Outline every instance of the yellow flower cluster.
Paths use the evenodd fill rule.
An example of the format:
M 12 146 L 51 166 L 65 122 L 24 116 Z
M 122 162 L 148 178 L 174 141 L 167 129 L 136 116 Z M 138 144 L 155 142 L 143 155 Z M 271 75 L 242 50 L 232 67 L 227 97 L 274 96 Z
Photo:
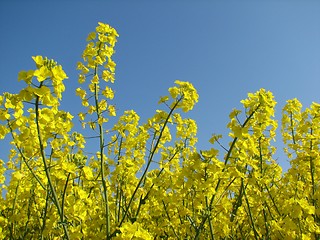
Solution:
M 25 81 L 27 86 L 17 94 L 4 93 L 0 98 L 0 139 L 11 138 L 8 160 L 0 160 L 0 239 L 199 239 L 320 239 L 320 156 L 319 152 L 320 138 L 320 104 L 314 103 L 304 111 L 298 99 L 289 100 L 283 110 L 281 128 L 286 153 L 292 167 L 285 173 L 273 158 L 276 149 L 273 145 L 276 136 L 277 122 L 274 118 L 275 101 L 271 92 L 261 89 L 255 93 L 249 93 L 247 98 L 241 102 L 244 110 L 235 109 L 229 114 L 230 144 L 224 147 L 220 141 L 221 135 L 213 135 L 210 141 L 212 149 L 197 150 L 197 125 L 195 121 L 184 116 L 198 102 L 198 94 L 192 83 L 177 81 L 167 95 L 160 98 L 161 107 L 144 123 L 140 123 L 140 116 L 133 110 L 125 111 L 110 128 L 107 115 L 116 117 L 115 108 L 110 102 L 115 95 L 109 84 L 114 82 L 115 64 L 111 59 L 118 34 L 110 25 L 99 23 L 95 32 L 88 34 L 88 43 L 83 53 L 83 62 L 77 63 L 80 84 L 89 83 L 86 87 L 78 87 L 76 91 L 85 110 L 78 115 L 84 127 L 89 126 L 93 131 L 97 150 L 95 155 L 85 154 L 86 138 L 80 133 L 73 131 L 72 114 L 58 109 L 64 88 L 63 80 L 67 78 L 61 66 L 54 61 L 40 56 L 33 57 L 37 69 L 19 72 L 18 79 Z M 10 178 L 4 181 L 8 170 Z M 225 152 L 221 154 L 216 145 Z

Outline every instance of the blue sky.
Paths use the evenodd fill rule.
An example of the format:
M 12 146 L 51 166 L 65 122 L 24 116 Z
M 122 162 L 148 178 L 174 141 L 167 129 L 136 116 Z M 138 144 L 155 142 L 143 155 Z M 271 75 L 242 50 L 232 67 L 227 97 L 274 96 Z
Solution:
M 62 108 L 76 115 L 78 110 L 74 90 L 78 87 L 76 65 L 86 44 L 85 40 L 89 32 L 93 31 L 99 21 L 107 23 L 116 28 L 120 36 L 116 48 L 114 59 L 117 63 L 116 82 L 113 87 L 116 92 L 115 101 L 119 116 L 125 109 L 134 109 L 145 120 L 152 115 L 158 107 L 157 102 L 160 96 L 165 95 L 176 79 L 192 82 L 197 89 L 200 96 L 200 101 L 188 116 L 196 120 L 198 124 L 199 150 L 211 147 L 208 141 L 212 133 L 220 133 L 227 135 L 227 125 L 229 112 L 236 107 L 241 107 L 239 101 L 247 96 L 247 92 L 254 92 L 261 88 L 272 91 L 278 103 L 276 110 L 278 120 L 281 116 L 281 110 L 286 100 L 297 97 L 305 107 L 320 100 L 320 1 L 204 1 L 95 1 L 17 1 L 1 0 L 0 5 L 0 21 L 1 37 L 0 92 L 17 92 L 23 85 L 17 82 L 17 75 L 20 70 L 34 69 L 34 64 L 30 56 L 41 55 L 54 59 L 63 66 L 69 78 L 66 82 L 67 90 L 62 101 Z M 289 168 L 285 158 L 280 152 L 276 155 L 281 166 Z M 1 149 L 1 158 L 6 159 L 6 149 Z M 281 140 L 278 135 L 277 146 L 281 147 Z

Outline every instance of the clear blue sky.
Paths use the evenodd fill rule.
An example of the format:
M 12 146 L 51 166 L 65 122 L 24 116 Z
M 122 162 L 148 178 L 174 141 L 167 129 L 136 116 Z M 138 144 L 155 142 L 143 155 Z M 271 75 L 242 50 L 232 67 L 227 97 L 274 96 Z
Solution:
M 278 103 L 277 110 L 277 117 L 280 121 L 281 110 L 286 100 L 297 97 L 306 108 L 312 101 L 320 102 L 320 1 L 204 1 L 94 1 L 27 1 L 1 0 L 0 5 L 0 21 L 1 37 L 0 92 L 17 92 L 23 84 L 17 82 L 17 75 L 20 70 L 26 70 L 35 68 L 31 56 L 42 55 L 54 59 L 63 66 L 69 78 L 66 82 L 67 91 L 63 99 L 62 108 L 76 115 L 78 110 L 74 91 L 77 86 L 77 72 L 75 67 L 81 56 L 87 34 L 93 30 L 99 21 L 109 24 L 116 28 L 120 36 L 116 48 L 115 60 L 117 64 L 115 89 L 116 95 L 115 101 L 120 115 L 125 109 L 134 109 L 141 115 L 143 120 L 151 116 L 158 107 L 157 103 L 159 96 L 164 95 L 176 79 L 192 82 L 199 92 L 200 98 L 199 102 L 189 116 L 197 121 L 199 130 L 199 149 L 210 148 L 208 141 L 212 133 L 221 133 L 227 135 L 226 128 L 229 112 L 235 107 L 240 108 L 239 101 L 245 98 L 248 92 L 254 92 L 260 88 L 265 88 L 273 92 Z M 278 152 L 279 162 L 286 169 L 288 164 L 283 156 Z M 1 157 L 6 160 L 5 148 L 1 147 Z M 277 143 L 281 146 L 279 137 Z

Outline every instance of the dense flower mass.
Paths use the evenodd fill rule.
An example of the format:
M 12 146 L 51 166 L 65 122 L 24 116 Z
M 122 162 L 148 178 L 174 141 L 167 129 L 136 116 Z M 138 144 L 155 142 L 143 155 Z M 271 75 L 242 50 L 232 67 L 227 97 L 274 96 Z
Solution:
M 195 121 L 185 116 L 198 101 L 198 93 L 191 83 L 177 80 L 166 96 L 160 97 L 158 111 L 143 124 L 134 110 L 125 111 L 110 127 L 109 118 L 116 118 L 116 110 L 112 102 L 114 95 L 111 85 L 115 80 L 115 63 L 112 59 L 118 35 L 115 29 L 100 22 L 95 31 L 88 35 L 88 43 L 82 55 L 83 61 L 77 63 L 79 87 L 75 90 L 84 110 L 77 115 L 83 127 L 91 129 L 96 140 L 96 152 L 94 156 L 85 153 L 86 136 L 73 130 L 73 115 L 60 109 L 60 101 L 65 88 L 63 81 L 68 78 L 61 65 L 52 60 L 39 56 L 34 57 L 35 69 L 18 73 L 18 80 L 27 84 L 18 94 L 4 93 L 0 98 L 0 139 L 10 138 L 11 149 L 7 160 L 0 160 L 0 239 L 218 239 L 320 239 L 320 104 L 314 103 L 304 111 L 298 99 L 289 100 L 283 109 L 281 130 L 287 156 L 292 167 L 285 174 L 273 157 L 276 149 L 273 145 L 278 125 L 274 117 L 275 101 L 271 92 L 261 89 L 242 100 L 243 110 L 235 109 L 230 113 L 229 136 L 233 139 L 228 146 L 222 146 L 219 140 L 222 136 L 214 134 L 210 140 L 213 148 L 205 150 L 197 150 L 195 145 L 197 141 L 197 125 Z M 5 171 L 11 173 L 10 178 L 5 181 Z M 225 152 L 219 154 L 219 147 Z

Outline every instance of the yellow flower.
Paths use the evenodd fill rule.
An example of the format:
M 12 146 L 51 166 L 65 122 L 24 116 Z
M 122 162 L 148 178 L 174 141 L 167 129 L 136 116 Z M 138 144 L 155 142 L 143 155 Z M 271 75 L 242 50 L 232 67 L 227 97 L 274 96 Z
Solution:
M 63 80 L 68 78 L 61 65 L 56 65 L 58 66 L 53 67 L 51 71 L 52 71 L 52 75 L 54 76 L 52 76 L 54 81 L 59 81 L 59 82 Z
M 43 67 L 44 61 L 43 57 L 38 55 L 39 56 L 32 56 L 32 58 L 36 64 L 37 68 L 40 68 L 42 65 Z
M 99 82 L 99 78 L 97 74 L 95 75 L 94 76 L 91 81 L 92 84 L 98 84 Z
M 45 95 L 50 94 L 50 90 L 49 88 L 45 86 L 41 86 L 40 88 L 35 88 L 33 89 L 33 93 L 41 98 L 42 97 Z
M 20 172 L 22 171 L 16 171 L 12 173 L 12 179 L 15 180 L 21 180 L 24 176 L 25 175 Z
M 114 73 L 115 71 L 116 63 L 110 59 L 109 61 L 105 66 L 105 68 L 109 69 L 111 73 Z
M 41 66 L 40 68 L 34 71 L 34 76 L 36 76 L 39 82 L 41 82 L 45 80 L 50 77 L 51 77 L 51 71 L 46 67 L 48 66 Z
M 76 95 L 79 96 L 80 96 L 80 97 L 83 101 L 86 97 L 86 91 L 82 89 L 80 87 L 76 89 Z
M 96 32 L 93 32 L 89 33 L 89 34 L 87 38 L 87 41 L 90 41 L 95 39 L 96 37 Z
M 106 86 L 105 88 L 106 89 L 102 91 L 102 93 L 105 97 L 109 99 L 113 99 L 114 97 L 114 92 L 113 91 L 110 87 Z
M 86 179 L 88 180 L 92 180 L 94 177 L 92 171 L 92 169 L 90 167 L 86 166 L 85 165 L 82 169 L 83 172 Z
M 109 115 L 112 116 L 116 116 L 116 111 L 115 106 L 111 105 L 108 106 Z
M 31 84 L 33 76 L 34 76 L 34 70 L 30 70 L 28 71 L 23 71 L 19 72 L 18 77 L 18 81 L 24 80 L 27 84 Z

